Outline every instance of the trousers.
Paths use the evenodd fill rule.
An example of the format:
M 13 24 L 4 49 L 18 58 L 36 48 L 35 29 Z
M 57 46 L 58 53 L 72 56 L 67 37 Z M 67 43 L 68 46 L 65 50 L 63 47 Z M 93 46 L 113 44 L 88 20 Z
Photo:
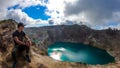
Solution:
M 30 47 L 23 45 L 15 45 L 12 51 L 12 58 L 14 62 L 17 62 L 17 57 L 27 55 L 29 55 L 30 51 Z

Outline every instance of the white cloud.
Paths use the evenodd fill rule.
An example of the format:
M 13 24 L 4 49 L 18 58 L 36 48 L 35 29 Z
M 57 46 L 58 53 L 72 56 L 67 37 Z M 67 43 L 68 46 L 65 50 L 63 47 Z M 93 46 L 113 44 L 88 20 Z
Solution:
M 19 22 L 25 22 L 25 24 L 34 24 L 34 22 L 36 22 L 25 13 L 21 11 L 23 10 L 19 9 L 14 9 L 16 10 L 11 10 L 7 12 L 6 17 L 6 18 L 10 19 L 11 18 Z
M 64 11 L 63 13 L 65 5 L 64 2 L 64 0 L 49 0 L 47 4 L 46 5 L 48 9 L 47 8 L 46 14 L 51 16 L 51 20 L 54 20 L 55 24 L 59 24 L 63 21 L 61 19 L 65 18 L 64 17 Z
M 19 7 L 23 9 L 27 7 L 39 5 L 43 5 L 44 4 L 40 1 L 34 0 L 23 0 L 19 3 Z
M 68 18 L 65 18 L 64 12 L 65 10 L 66 3 L 71 3 L 71 4 L 77 1 L 78 0 L 48 0 L 48 3 L 46 5 L 48 9 L 46 12 L 46 14 L 51 16 L 51 19 L 49 19 L 54 21 L 54 25 L 58 25 L 63 24 L 67 21 L 65 20 L 68 20 Z M 69 17 L 69 19 L 70 19 L 70 18 Z
M 7 11 L 7 8 L 11 6 L 13 6 L 19 3 L 21 1 L 19 0 L 0 0 L 0 20 L 1 20 L 5 19 Z

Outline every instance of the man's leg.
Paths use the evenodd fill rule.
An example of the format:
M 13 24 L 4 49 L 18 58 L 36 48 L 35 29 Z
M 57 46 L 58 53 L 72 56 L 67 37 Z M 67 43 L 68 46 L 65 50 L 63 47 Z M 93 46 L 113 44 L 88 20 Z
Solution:
M 16 48 L 14 48 L 12 52 L 12 56 L 13 62 L 12 68 L 16 68 L 17 60 L 17 55 L 18 49 Z
M 26 46 L 25 51 L 26 49 L 26 60 L 30 63 L 31 62 L 30 55 L 30 47 Z
M 26 54 L 28 54 L 29 56 L 30 51 L 30 47 L 28 46 L 26 46 Z

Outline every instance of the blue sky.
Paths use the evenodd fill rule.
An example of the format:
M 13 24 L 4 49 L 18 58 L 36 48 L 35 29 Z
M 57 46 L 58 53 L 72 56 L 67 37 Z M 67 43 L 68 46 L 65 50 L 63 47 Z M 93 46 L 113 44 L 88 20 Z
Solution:
M 47 7 L 39 5 L 35 6 L 31 6 L 23 9 L 22 11 L 26 13 L 28 16 L 33 18 L 34 19 L 38 19 L 47 20 L 52 17 L 50 16 L 45 14 L 45 12 L 47 9 Z M 8 10 L 12 9 L 16 9 L 20 6 L 18 5 L 14 5 L 16 6 L 9 7 Z M 46 2 L 46 1 L 45 0 L 45 2 Z
M 47 20 L 51 17 L 47 15 L 46 16 L 45 12 L 47 9 L 47 7 L 38 5 L 36 6 L 34 6 L 28 7 L 24 9 L 23 8 L 23 12 L 27 13 L 28 15 L 29 16 L 33 18 L 34 19 L 38 19 Z

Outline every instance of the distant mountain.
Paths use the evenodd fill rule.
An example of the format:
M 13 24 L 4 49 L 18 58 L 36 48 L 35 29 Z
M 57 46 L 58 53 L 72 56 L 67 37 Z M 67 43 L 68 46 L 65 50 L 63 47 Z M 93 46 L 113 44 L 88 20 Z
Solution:
M 62 42 L 77 42 L 81 43 L 92 44 L 92 42 L 96 42 L 95 41 L 100 43 L 105 44 L 109 43 L 110 45 L 105 45 L 108 46 L 113 45 L 111 44 L 114 39 L 116 39 L 114 40 L 120 40 L 120 30 L 114 29 L 108 28 L 110 29 L 99 30 L 95 30 L 88 27 L 84 25 L 59 25 L 57 26 L 52 26 L 38 27 L 34 27 L 26 28 L 25 31 L 31 38 L 31 39 L 35 39 L 41 41 L 45 41 L 51 44 L 52 43 L 61 41 Z M 116 42 L 118 41 L 114 41 Z M 48 45 L 47 43 L 46 45 Z
M 88 38 L 89 37 L 93 37 L 98 39 L 99 41 L 100 39 L 104 40 L 104 38 L 102 39 L 103 38 L 98 38 L 102 36 L 103 37 L 111 37 L 118 36 L 120 33 L 120 31 L 116 29 L 111 29 L 111 28 L 103 30 L 95 30 L 88 27 L 84 25 L 59 25 L 57 26 L 53 26 L 37 27 L 33 27 L 27 28 L 26 27 L 25 32 L 28 33 L 31 37 L 36 38 L 39 40 L 45 40 L 47 38 L 52 42 L 60 41 L 64 41 L 68 42 L 66 41 L 70 42 L 68 41 L 73 42 L 82 42 L 82 43 L 86 41 Z

